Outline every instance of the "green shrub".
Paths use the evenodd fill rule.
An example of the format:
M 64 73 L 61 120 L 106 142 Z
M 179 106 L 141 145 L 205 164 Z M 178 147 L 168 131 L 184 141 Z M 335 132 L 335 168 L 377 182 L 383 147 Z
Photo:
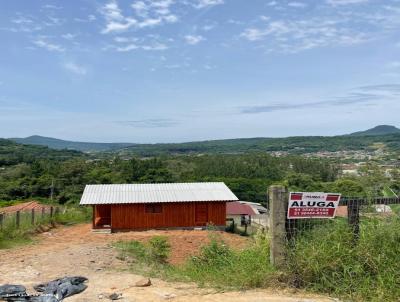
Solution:
M 158 263 L 166 263 L 169 255 L 170 253 L 171 246 L 168 242 L 168 238 L 164 236 L 155 236 L 150 239 L 148 245 L 148 256 L 152 262 L 153 261 L 154 261 Z
M 241 251 L 237 251 L 230 248 L 225 244 L 221 238 L 215 235 L 211 235 L 211 242 L 202 248 L 199 255 L 190 258 L 187 263 L 182 266 L 175 269 L 174 274 L 180 278 L 196 282 L 201 285 L 205 285 L 222 288 L 237 288 L 242 289 L 260 287 L 270 284 L 273 279 L 274 274 L 274 270 L 269 263 L 269 245 L 265 234 L 259 234 L 257 240 L 246 249 Z
M 129 257 L 136 261 L 142 261 L 142 262 L 146 261 L 146 249 L 144 245 L 140 242 L 135 240 L 130 240 L 132 241 L 119 241 L 113 244 L 115 248 L 119 249 L 120 253 L 119 257 L 124 260 Z
M 171 247 L 166 236 L 153 236 L 147 243 L 143 243 L 136 240 L 126 241 L 119 241 L 113 244 L 120 252 L 120 258 L 124 259 L 128 258 L 132 259 L 135 264 L 135 269 L 140 269 L 145 271 L 149 271 L 150 266 L 158 267 L 167 264 L 167 260 L 169 256 Z M 145 264 L 147 266 L 142 266 L 141 264 Z

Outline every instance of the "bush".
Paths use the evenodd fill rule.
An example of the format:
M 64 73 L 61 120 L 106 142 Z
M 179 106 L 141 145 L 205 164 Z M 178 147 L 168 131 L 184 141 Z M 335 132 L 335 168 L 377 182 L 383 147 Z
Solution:
M 148 244 L 149 249 L 148 250 L 148 256 L 152 262 L 153 261 L 154 261 L 158 263 L 166 263 L 169 255 L 171 247 L 166 236 L 156 236 L 152 238 L 151 238 Z
M 120 258 L 124 259 L 131 258 L 136 265 L 136 268 L 141 269 L 145 269 L 145 271 L 149 268 L 148 265 L 156 267 L 168 264 L 166 263 L 169 256 L 171 247 L 166 236 L 153 236 L 147 243 L 143 243 L 135 240 L 127 241 L 118 241 L 113 246 L 120 250 Z M 146 264 L 146 267 L 141 266 L 141 264 Z
M 184 279 L 196 282 L 201 285 L 205 285 L 222 288 L 237 288 L 242 289 L 260 287 L 271 284 L 274 278 L 274 270 L 269 263 L 269 245 L 265 234 L 259 233 L 254 245 L 242 251 L 236 251 L 231 249 L 223 242 L 221 238 L 213 234 L 211 236 L 211 242 L 202 248 L 199 255 L 193 257 L 184 265 L 177 268 L 174 272 L 178 278 Z

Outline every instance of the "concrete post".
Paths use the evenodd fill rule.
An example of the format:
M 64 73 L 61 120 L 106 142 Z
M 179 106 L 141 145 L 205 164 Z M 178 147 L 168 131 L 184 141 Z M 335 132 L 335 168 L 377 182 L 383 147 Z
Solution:
M 285 226 L 286 222 L 286 214 L 288 202 L 288 195 L 287 191 L 285 187 L 280 185 L 269 186 L 270 213 L 270 231 L 271 235 L 270 252 L 270 258 L 271 264 L 279 268 L 280 267 L 284 266 L 285 262 L 286 228 Z
M 16 214 L 16 228 L 19 229 L 20 225 L 20 211 L 17 211 Z

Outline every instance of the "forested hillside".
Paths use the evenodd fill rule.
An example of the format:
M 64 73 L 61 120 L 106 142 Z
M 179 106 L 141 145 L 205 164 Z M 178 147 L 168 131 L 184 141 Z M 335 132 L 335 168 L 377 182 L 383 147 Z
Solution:
M 83 142 L 79 142 L 63 140 L 59 139 L 35 135 L 24 138 L 11 138 L 9 139 L 17 143 L 26 144 L 46 146 L 55 149 L 67 149 L 80 151 L 85 152 L 96 152 L 109 151 L 121 149 L 130 146 L 135 145 L 131 143 L 101 143 Z
M 76 157 L 80 157 L 85 156 L 80 152 L 72 150 L 57 150 L 51 149 L 47 147 L 34 145 L 26 145 L 18 144 L 10 140 L 0 139 L 0 167 L 8 166 L 13 165 L 24 163 L 32 163 L 39 160 L 60 161 L 70 159 Z
M 384 134 L 386 132 L 379 132 L 369 136 L 367 131 L 364 135 L 360 134 L 354 135 L 332 136 L 311 136 L 279 138 L 251 138 L 235 139 L 215 140 L 195 142 L 162 144 L 91 143 L 81 142 L 73 142 L 35 136 L 24 139 L 12 139 L 20 143 L 43 145 L 58 149 L 73 149 L 88 152 L 109 152 L 124 155 L 152 156 L 178 154 L 232 154 L 252 152 L 284 152 L 292 154 L 302 154 L 326 151 L 332 152 L 346 150 L 372 150 L 374 144 L 378 143 L 382 144 L 390 151 L 400 151 L 400 133 Z
M 287 152 L 291 154 L 297 154 L 314 153 L 322 151 L 328 151 L 332 152 L 346 150 L 372 150 L 374 144 L 379 143 L 384 144 L 390 151 L 400 151 L 400 134 L 390 134 L 388 135 L 360 136 L 336 136 L 332 137 L 318 136 L 293 137 L 283 138 L 252 138 L 195 142 L 172 144 L 154 144 L 152 145 L 140 144 L 128 147 L 120 151 L 121 154 L 134 154 L 144 156 L 152 156 L 164 154 L 187 154 L 210 153 L 215 154 L 222 153 L 226 154 L 254 152 Z
M 380 195 L 383 189 L 390 181 L 376 166 L 370 165 L 364 169 L 361 177 L 345 178 L 339 178 L 340 163 L 324 159 L 309 159 L 298 156 L 291 156 L 275 157 L 262 153 L 219 155 L 220 154 L 160 156 L 151 158 L 130 157 L 122 159 L 118 156 L 101 159 L 93 159 L 82 153 L 71 151 L 59 151 L 37 146 L 20 145 L 3 139 L 0 143 L 0 200 L 15 200 L 36 197 L 48 198 L 53 184 L 54 200 L 59 203 L 78 202 L 81 194 L 86 184 L 109 183 L 136 183 L 211 181 L 224 181 L 240 199 L 245 200 L 262 202 L 266 200 L 266 194 L 268 186 L 275 183 L 286 183 L 292 190 L 331 191 L 340 192 L 348 196 Z M 391 187 L 396 188 L 396 183 L 392 182 Z M 400 181 L 397 185 L 400 189 Z

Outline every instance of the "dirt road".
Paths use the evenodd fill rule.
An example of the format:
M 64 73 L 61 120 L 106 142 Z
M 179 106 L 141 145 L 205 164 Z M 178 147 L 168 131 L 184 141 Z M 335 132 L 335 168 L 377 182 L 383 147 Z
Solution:
M 200 301 L 254 301 L 261 302 L 265 301 L 288 302 L 314 302 L 334 301 L 328 298 L 320 298 L 298 294 L 287 296 L 283 293 L 274 292 L 270 290 L 253 290 L 242 292 L 217 292 L 211 289 L 200 289 L 195 284 L 179 283 L 171 283 L 156 279 L 152 279 L 152 286 L 142 288 L 134 287 L 135 282 L 144 277 L 124 271 L 126 264 L 116 258 L 117 251 L 109 246 L 111 242 L 122 239 L 128 239 L 145 240 L 155 235 L 167 235 L 172 246 L 171 263 L 181 263 L 188 255 L 196 252 L 200 246 L 208 241 L 206 231 L 153 231 L 110 234 L 95 234 L 91 232 L 90 225 L 78 225 L 70 227 L 61 227 L 37 236 L 37 243 L 8 250 L 0 250 L 0 285 L 8 283 L 25 285 L 32 292 L 32 285 L 69 275 L 82 275 L 89 279 L 88 288 L 85 292 L 67 299 L 64 301 L 77 302 L 110 301 L 106 298 L 100 299 L 102 294 L 122 293 L 122 301 L 163 301 L 167 300 L 183 302 Z M 229 244 L 238 247 L 245 246 L 247 239 L 231 234 L 223 233 L 224 240 Z

